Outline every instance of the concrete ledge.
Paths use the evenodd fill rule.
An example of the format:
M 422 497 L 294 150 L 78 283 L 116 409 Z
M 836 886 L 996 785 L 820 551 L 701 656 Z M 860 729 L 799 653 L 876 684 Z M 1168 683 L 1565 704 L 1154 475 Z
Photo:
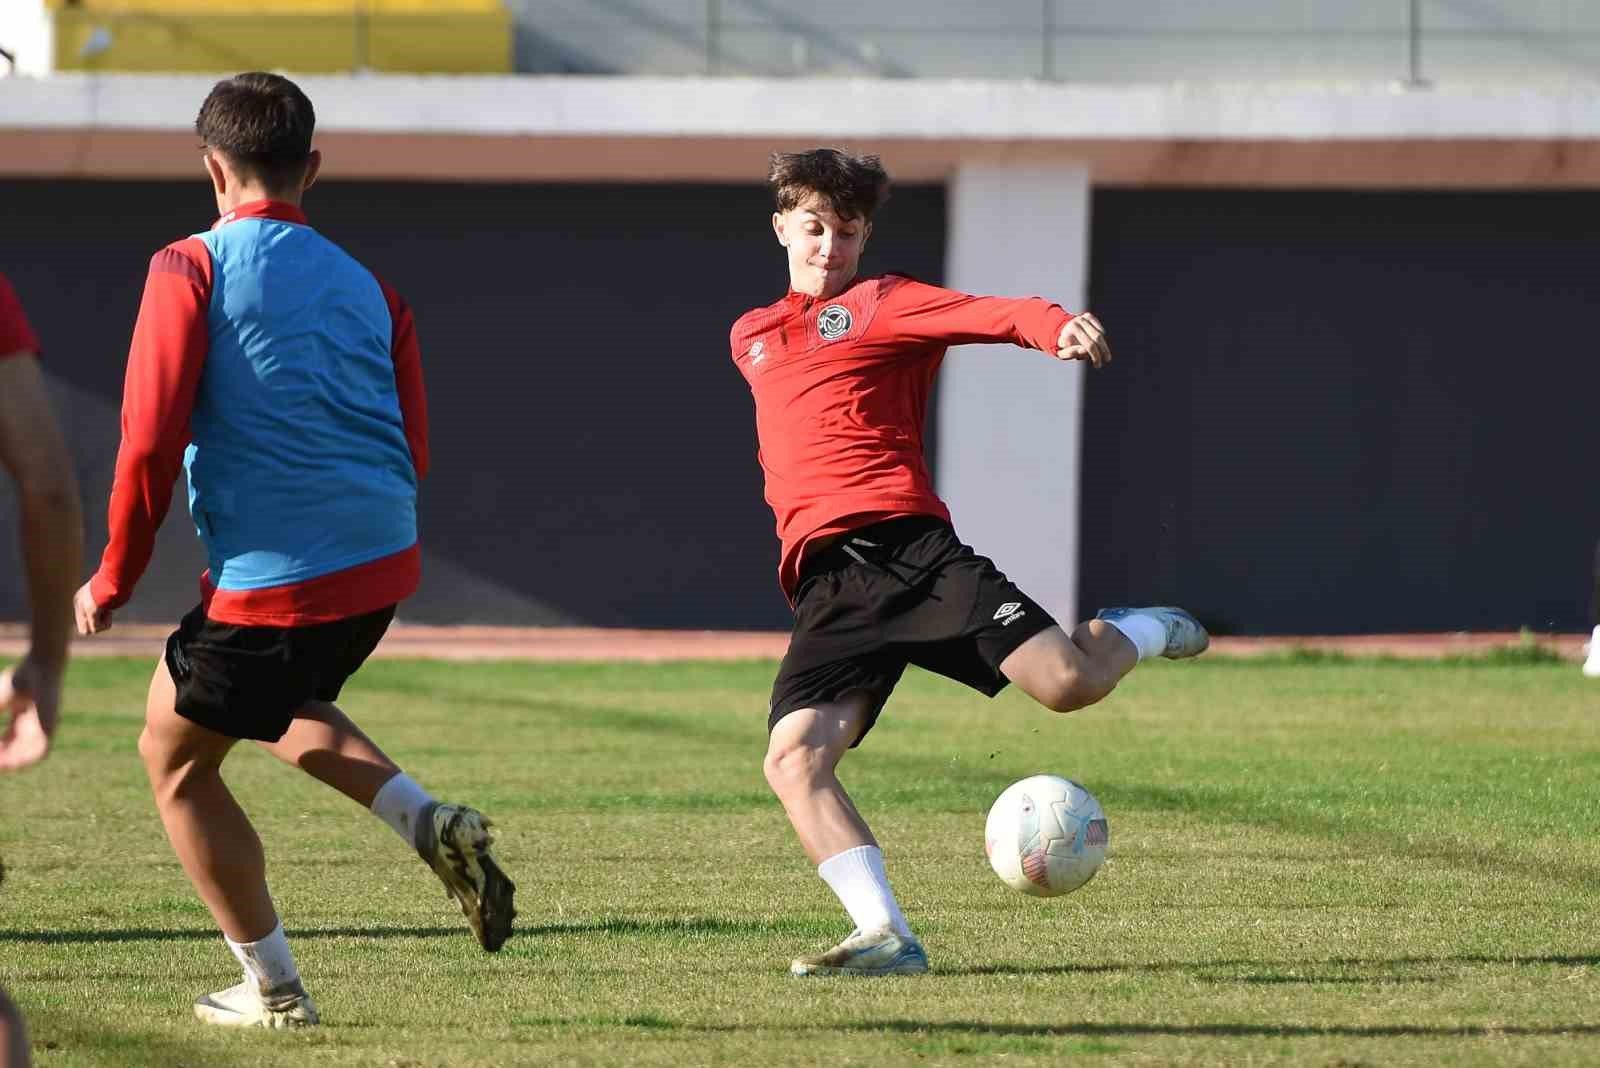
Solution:
M 1090 165 L 1096 184 L 1338 188 L 1600 188 L 1600 92 L 1502 89 L 1398 90 L 1382 87 L 1208 86 L 1114 87 L 1008 82 L 368 75 L 301 79 L 317 104 L 330 177 L 444 180 L 756 182 L 771 148 L 830 142 L 880 150 L 901 180 L 942 180 L 963 164 Z M 212 76 L 65 75 L 45 80 L 0 79 L 0 174 L 13 176 L 168 177 L 196 174 L 190 123 Z

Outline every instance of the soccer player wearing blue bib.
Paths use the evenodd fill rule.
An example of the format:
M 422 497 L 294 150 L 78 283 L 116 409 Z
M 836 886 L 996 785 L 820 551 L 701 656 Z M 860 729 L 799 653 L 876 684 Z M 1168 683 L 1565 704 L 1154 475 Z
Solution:
M 457 900 L 484 949 L 497 950 L 511 931 L 513 886 L 492 858 L 488 820 L 470 807 L 436 802 L 334 705 L 342 686 L 378 645 L 402 599 L 414 592 L 421 577 L 415 494 L 428 465 L 426 409 L 413 315 L 395 291 L 309 225 L 299 203 L 319 171 L 312 104 L 295 84 L 275 74 L 246 73 L 216 84 L 195 121 L 220 217 L 208 232 L 167 245 L 153 256 L 129 355 L 122 417 L 123 435 L 109 507 L 109 542 L 98 571 L 76 596 L 78 630 L 88 635 L 109 627 L 113 611 L 127 601 L 147 564 L 180 467 L 187 473 L 190 512 L 209 559 L 198 605 L 173 632 L 152 683 L 139 746 L 168 838 L 246 975 L 242 984 L 198 999 L 195 1014 L 213 1024 L 282 1028 L 317 1023 L 267 887 L 262 843 L 220 776 L 221 763 L 239 739 L 249 739 L 373 811 L 422 856 Z

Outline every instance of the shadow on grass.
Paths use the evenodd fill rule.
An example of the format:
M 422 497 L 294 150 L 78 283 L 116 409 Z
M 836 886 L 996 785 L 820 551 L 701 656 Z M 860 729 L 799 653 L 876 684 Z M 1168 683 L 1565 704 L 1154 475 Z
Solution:
M 679 937 L 690 936 L 745 937 L 753 935 L 812 935 L 831 928 L 827 922 L 800 917 L 782 918 L 769 921 L 739 921 L 710 917 L 685 917 L 646 919 L 611 917 L 592 920 L 516 927 L 514 934 L 517 938 L 563 935 L 615 935 L 645 937 Z M 190 941 L 209 941 L 221 937 L 215 929 L 122 928 L 87 930 L 0 930 L 0 943 L 61 944 L 94 944 Z M 351 938 L 360 939 L 394 939 L 461 938 L 465 927 L 394 927 L 343 927 L 288 929 L 288 936 L 294 940 Z
M 1001 963 L 960 968 L 936 968 L 937 974 L 974 976 L 997 975 L 1035 976 L 1100 974 L 1126 972 L 1150 974 L 1189 973 L 1203 980 L 1251 983 L 1388 983 L 1429 981 L 1429 977 L 1379 975 L 1363 976 L 1301 974 L 1319 970 L 1445 967 L 1459 965 L 1553 965 L 1573 967 L 1600 966 L 1600 955 L 1517 955 L 1510 954 L 1380 958 L 1337 958 L 1314 960 L 1229 960 L 1194 962 L 1179 961 L 1037 965 Z M 1231 975 L 1214 973 L 1245 969 L 1253 974 Z
M 0 930 L 0 943 L 67 944 L 104 944 L 145 942 L 210 941 L 220 939 L 221 933 L 213 929 L 177 929 L 126 928 L 122 929 L 34 931 Z M 464 927 L 433 927 L 417 928 L 395 927 L 292 929 L 287 933 L 291 939 L 368 938 L 372 939 L 461 937 Z
M 1582 1024 L 1537 1027 L 1477 1025 L 1451 1026 L 1403 1025 L 1376 1025 L 1368 1026 L 1223 1023 L 1205 1024 L 1163 1024 L 1127 1023 L 1009 1024 L 970 1020 L 934 1021 L 895 1018 L 798 1027 L 791 1024 L 705 1024 L 671 1021 L 654 1014 L 622 1017 L 522 1018 L 515 1023 L 535 1027 L 625 1027 L 696 1034 L 760 1033 L 780 1029 L 790 1034 L 800 1031 L 857 1034 L 892 1034 L 1008 1038 L 1218 1037 L 1223 1038 L 1435 1038 L 1577 1037 L 1600 1036 L 1600 1025 Z
M 1600 1035 L 1600 1025 L 1582 1024 L 1539 1027 L 1513 1026 L 1473 1026 L 1379 1025 L 1374 1026 L 1245 1024 L 1208 1024 L 1080 1023 L 1055 1025 L 1003 1024 L 974 1021 L 950 1021 L 936 1022 L 902 1019 L 851 1023 L 828 1029 L 860 1033 L 884 1032 L 912 1034 L 1081 1038 L 1088 1037 L 1149 1037 L 1330 1038 L 1442 1038 L 1592 1036 Z
M 115 1064 L 124 1068 L 220 1068 L 236 1062 L 231 1059 L 219 1061 L 215 1050 L 199 1043 L 193 1044 L 161 1035 L 108 1027 L 102 1019 L 90 1022 L 50 1013 L 31 1013 L 29 1024 L 37 1062 L 42 1065 L 60 1063 L 59 1057 L 95 1056 L 94 1063 Z

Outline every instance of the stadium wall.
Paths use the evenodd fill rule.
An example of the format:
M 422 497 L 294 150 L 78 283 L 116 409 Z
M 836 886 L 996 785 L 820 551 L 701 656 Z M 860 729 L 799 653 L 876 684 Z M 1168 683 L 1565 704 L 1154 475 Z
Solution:
M 1013 461 L 952 463 L 963 434 L 994 445 L 997 403 L 965 354 L 953 356 L 939 403 L 937 471 L 962 529 L 1059 606 L 1150 598 L 1193 603 L 1224 629 L 1261 633 L 1580 625 L 1587 547 L 1600 522 L 1578 488 L 1598 441 L 1573 404 L 1596 385 L 1575 349 L 1586 301 L 1573 241 L 1587 241 L 1600 174 L 1600 112 L 1589 98 L 1521 93 L 1050 88 L 1032 85 L 674 80 L 311 78 L 334 176 L 311 200 L 318 223 L 399 283 L 417 306 L 439 420 L 440 470 L 423 501 L 431 571 L 411 619 L 737 627 L 783 626 L 769 518 L 759 502 L 747 394 L 723 361 L 726 323 L 782 288 L 756 176 L 769 149 L 826 141 L 879 149 L 905 185 L 884 217 L 868 269 L 899 268 L 975 289 L 1087 294 L 1112 330 L 1119 362 L 1086 381 L 1080 521 L 1077 372 L 1014 386 L 1063 417 L 1006 422 Z M 114 437 L 116 386 L 145 256 L 157 245 L 206 221 L 187 122 L 206 79 L 71 79 L 0 86 L 7 239 L 0 267 L 16 275 L 51 346 L 51 368 L 71 413 L 93 515 L 101 508 Z M 171 523 L 136 614 L 160 620 L 192 602 L 197 561 L 183 523 Z M 1058 458 L 1060 479 L 1033 492 L 1003 486 L 1018 457 Z M 1567 443 L 1537 455 L 1503 448 L 1555 427 Z M 1013 545 L 979 519 L 1014 497 Z M 1509 326 L 1476 326 L 1461 311 L 1514 306 Z M 1505 381 L 1530 360 L 1561 385 Z M 15 615 L 21 592 L 3 579 L 0 612 Z M 1536 350 L 1514 340 L 1536 313 Z M 1500 189 L 1501 195 L 1445 195 L 1443 189 Z

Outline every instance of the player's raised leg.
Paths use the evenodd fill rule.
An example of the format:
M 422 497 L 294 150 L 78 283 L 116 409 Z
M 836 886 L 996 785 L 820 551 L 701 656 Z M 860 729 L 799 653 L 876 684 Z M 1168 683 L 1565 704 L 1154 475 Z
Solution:
M 147 701 L 146 722 L 138 743 L 162 823 L 182 867 L 222 931 L 225 942 L 246 973 L 244 983 L 201 998 L 195 1003 L 195 1014 L 207 1022 L 233 1026 L 295 1027 L 318 1023 L 317 1009 L 305 990 L 267 887 L 263 847 L 250 821 L 219 775 L 222 762 L 237 741 L 182 717 L 175 710 L 175 684 L 164 662 L 156 670 Z
M 491 821 L 470 806 L 438 802 L 398 766 L 333 702 L 313 701 L 302 707 L 280 740 L 257 743 L 279 759 L 296 766 L 371 811 L 395 831 L 429 865 L 461 909 L 479 943 L 488 951 L 498 950 L 512 931 L 514 885 L 492 857 Z
M 1191 614 L 1179 608 L 1154 607 L 1135 609 L 1110 609 L 1075 627 L 1070 636 L 1061 627 L 1051 627 L 1033 636 L 1001 662 L 1000 671 L 1012 682 L 1042 704 L 1058 712 L 1070 712 L 1102 700 L 1140 660 L 1154 656 L 1177 659 L 1195 656 L 1207 649 L 1210 640 L 1204 628 Z
M 836 775 L 839 761 L 869 725 L 877 702 L 871 694 L 857 690 L 837 700 L 789 712 L 773 726 L 764 763 L 765 778 L 778 797 L 807 854 L 853 920 L 856 930 L 828 952 L 793 960 L 790 971 L 797 976 L 914 974 L 927 971 L 927 955 L 911 931 L 890 889 L 879 846 Z

